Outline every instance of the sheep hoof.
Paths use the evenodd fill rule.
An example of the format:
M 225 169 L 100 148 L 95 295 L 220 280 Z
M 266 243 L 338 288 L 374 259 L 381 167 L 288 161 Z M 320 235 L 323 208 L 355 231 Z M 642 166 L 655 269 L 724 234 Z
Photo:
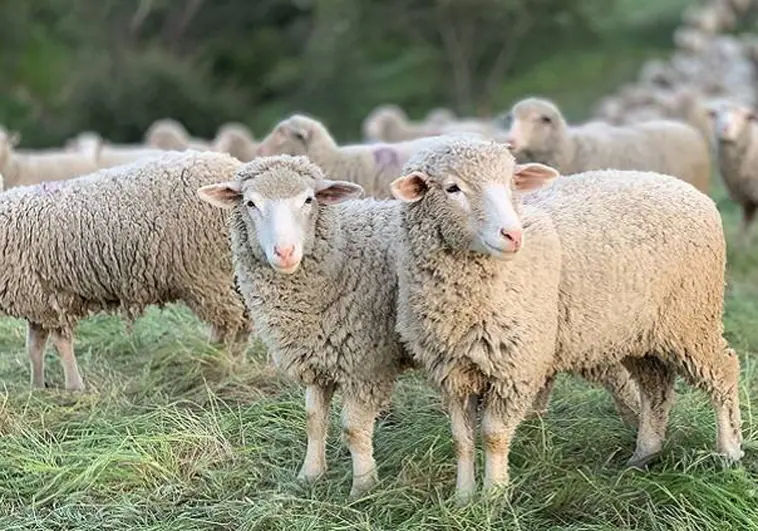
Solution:
M 305 469 L 301 469 L 297 476 L 297 480 L 302 483 L 306 484 L 310 484 L 314 483 L 322 477 L 325 471 L 326 470 L 310 471 L 306 471 Z
M 738 464 L 744 456 L 744 452 L 741 448 L 737 447 L 737 448 L 724 451 L 719 454 L 722 459 L 727 466 L 730 466 Z
M 455 502 L 456 506 L 460 507 L 464 507 L 470 504 L 474 500 L 475 494 L 475 490 L 470 490 L 460 490 L 456 492 L 455 497 Z
M 660 452 L 654 452 L 649 454 L 638 456 L 636 453 L 628 460 L 627 465 L 628 468 L 633 468 L 641 470 L 647 470 L 650 464 L 659 458 Z
M 362 497 L 376 485 L 377 479 L 376 471 L 375 471 L 365 477 L 358 479 L 354 479 L 352 487 L 348 497 L 349 501 L 354 501 Z

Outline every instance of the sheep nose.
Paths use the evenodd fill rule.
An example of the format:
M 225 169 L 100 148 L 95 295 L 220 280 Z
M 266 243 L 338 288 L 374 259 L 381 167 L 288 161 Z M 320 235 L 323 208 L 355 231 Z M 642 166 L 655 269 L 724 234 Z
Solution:
M 287 260 L 291 258 L 293 254 L 295 249 L 294 245 L 287 246 L 274 246 L 274 254 L 278 257 L 284 260 Z
M 521 247 L 523 236 L 522 230 L 514 229 L 509 230 L 504 228 L 500 230 L 500 233 L 504 239 L 510 243 L 514 251 L 518 250 Z

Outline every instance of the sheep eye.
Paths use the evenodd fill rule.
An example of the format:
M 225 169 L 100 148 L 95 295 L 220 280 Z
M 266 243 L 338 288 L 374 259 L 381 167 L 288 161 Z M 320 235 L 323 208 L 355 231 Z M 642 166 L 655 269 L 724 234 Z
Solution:
M 448 193 L 453 194 L 461 191 L 461 190 L 457 184 L 453 184 L 448 186 L 445 190 Z
M 255 203 L 251 200 L 248 200 L 246 204 L 248 208 L 254 208 L 256 207 Z
M 550 124 L 552 121 L 550 117 L 544 115 L 540 117 L 541 122 L 545 124 Z
M 305 199 L 305 204 L 311 204 L 313 201 L 313 197 L 310 197 L 310 196 Z

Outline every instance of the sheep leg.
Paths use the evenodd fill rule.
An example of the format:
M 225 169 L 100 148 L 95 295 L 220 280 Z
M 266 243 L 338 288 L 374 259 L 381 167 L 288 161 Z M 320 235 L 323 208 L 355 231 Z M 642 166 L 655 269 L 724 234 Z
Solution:
M 63 364 L 65 383 L 66 390 L 74 390 L 79 391 L 84 390 L 85 387 L 79 371 L 73 348 L 73 334 L 68 330 L 59 329 L 52 332 L 52 340 Z
M 37 324 L 28 321 L 27 328 L 27 333 L 26 346 L 31 365 L 31 386 L 38 388 L 45 388 L 44 363 L 44 353 L 49 335 L 49 331 Z
M 334 385 L 327 386 L 309 385 L 305 391 L 306 426 L 307 436 L 307 448 L 305 458 L 297 477 L 300 480 L 310 482 L 315 480 L 327 470 L 326 459 L 326 441 L 328 425 L 328 419 L 331 401 L 334 391 Z
M 342 432 L 343 440 L 351 453 L 353 473 L 352 486 L 349 496 L 353 499 L 359 497 L 370 489 L 377 481 L 376 465 L 373 455 L 373 433 L 375 420 L 378 414 L 378 408 L 371 406 L 357 396 L 345 394 L 342 413 Z
M 750 202 L 743 205 L 743 221 L 741 233 L 741 240 L 744 248 L 750 244 L 751 229 L 758 204 Z
M 526 419 L 532 419 L 546 414 L 548 409 L 550 396 L 555 383 L 555 377 L 553 376 L 547 378 L 544 384 L 535 397 L 531 409 L 527 414 Z
M 634 453 L 628 462 L 629 467 L 643 468 L 653 460 L 660 452 L 665 436 L 670 410 L 674 402 L 674 387 L 676 374 L 672 367 L 652 355 L 648 355 L 641 358 L 626 358 L 625 364 L 634 377 L 640 390 L 641 407 L 636 448 Z
M 499 487 L 506 486 L 509 482 L 508 458 L 511 442 L 517 427 L 524 418 L 530 405 L 534 400 L 534 396 L 540 391 L 535 388 L 533 393 L 524 395 L 522 390 L 518 390 L 513 387 L 509 391 L 506 398 L 499 396 L 492 396 L 487 400 L 482 417 L 482 435 L 485 457 L 485 465 L 484 490 L 489 491 Z
M 628 426 L 637 427 L 639 422 L 640 402 L 640 393 L 637 385 L 626 368 L 621 363 L 599 366 L 581 370 L 580 374 L 584 379 L 604 387 L 612 396 L 615 404 L 615 408 L 623 423 Z
M 741 426 L 741 417 L 739 407 L 739 361 L 733 350 L 725 346 L 723 339 L 724 351 L 722 355 L 710 357 L 707 362 L 690 355 L 688 361 L 681 363 L 689 381 L 701 389 L 709 395 L 716 414 L 717 428 L 717 451 L 730 461 L 738 461 L 743 457 L 744 453 L 741 448 L 742 439 Z
M 475 395 L 451 398 L 449 407 L 452 433 L 457 456 L 457 473 L 456 496 L 460 504 L 468 503 L 475 494 L 475 435 L 477 403 L 478 399 Z

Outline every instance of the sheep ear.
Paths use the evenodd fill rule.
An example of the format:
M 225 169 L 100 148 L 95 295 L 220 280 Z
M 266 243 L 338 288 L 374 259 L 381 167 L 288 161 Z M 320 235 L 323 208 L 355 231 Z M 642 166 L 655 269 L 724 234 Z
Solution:
M 219 208 L 226 209 L 232 209 L 242 197 L 241 188 L 241 183 L 237 182 L 224 182 L 203 186 L 196 191 L 199 198 L 208 203 Z
M 354 183 L 342 181 L 335 181 L 324 179 L 317 181 L 315 197 L 322 203 L 328 205 L 337 204 L 350 199 L 356 199 L 360 197 L 364 191 L 362 187 Z
M 425 195 L 429 187 L 428 182 L 429 177 L 424 173 L 416 171 L 393 181 L 390 186 L 391 192 L 394 197 L 402 202 L 411 203 L 418 201 Z
M 514 182 L 517 190 L 522 191 L 529 191 L 537 189 L 547 185 L 559 176 L 559 172 L 555 169 L 549 166 L 537 163 L 529 163 L 525 164 L 516 164 L 514 172 Z

